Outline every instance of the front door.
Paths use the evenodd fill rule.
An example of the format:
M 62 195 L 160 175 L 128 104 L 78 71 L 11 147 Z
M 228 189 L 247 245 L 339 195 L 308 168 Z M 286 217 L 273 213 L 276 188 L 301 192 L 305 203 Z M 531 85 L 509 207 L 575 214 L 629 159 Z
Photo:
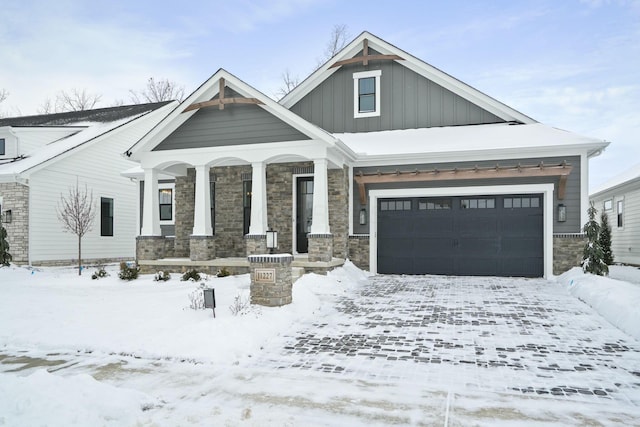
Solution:
M 313 198 L 313 177 L 302 177 L 297 178 L 296 217 L 296 248 L 298 253 L 308 253 L 308 238 L 307 236 L 311 229 L 312 220 Z

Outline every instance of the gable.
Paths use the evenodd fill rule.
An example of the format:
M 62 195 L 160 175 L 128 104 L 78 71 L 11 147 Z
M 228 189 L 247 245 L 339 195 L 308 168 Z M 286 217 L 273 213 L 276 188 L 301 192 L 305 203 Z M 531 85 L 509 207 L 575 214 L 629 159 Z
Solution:
M 355 64 L 343 65 L 291 107 L 291 111 L 330 132 L 335 133 L 370 132 L 375 131 L 496 123 L 504 123 L 505 120 L 402 65 L 402 61 L 372 61 L 369 65 Z M 354 118 L 354 73 L 380 70 L 380 115 L 375 117 Z M 369 49 L 370 54 L 379 54 L 375 50 Z M 356 56 L 363 55 L 361 50 Z
M 201 108 L 197 112 L 153 149 L 152 151 L 237 145 L 302 140 L 306 140 L 310 138 L 257 105 L 237 105 L 229 104 L 222 110 L 216 107 Z

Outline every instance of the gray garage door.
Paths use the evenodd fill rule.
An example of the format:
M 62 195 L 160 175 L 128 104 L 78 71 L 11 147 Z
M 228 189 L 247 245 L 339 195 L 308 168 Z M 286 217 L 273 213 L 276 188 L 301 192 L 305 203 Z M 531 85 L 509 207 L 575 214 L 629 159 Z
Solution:
M 392 274 L 426 274 L 543 277 L 543 223 L 542 194 L 531 195 L 513 195 L 425 198 L 379 199 L 378 204 L 377 264 L 379 273 Z

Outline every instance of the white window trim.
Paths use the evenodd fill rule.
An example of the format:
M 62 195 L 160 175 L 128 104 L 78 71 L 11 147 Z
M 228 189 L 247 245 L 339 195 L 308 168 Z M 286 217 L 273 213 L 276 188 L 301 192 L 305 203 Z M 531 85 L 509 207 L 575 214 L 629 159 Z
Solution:
M 607 199 L 605 199 L 603 203 L 603 209 L 607 212 L 609 212 L 613 210 L 613 199 L 611 198 Z M 611 204 L 611 205 L 608 209 L 607 206 L 607 202 L 610 202 Z
M 616 228 L 619 230 L 623 230 L 625 226 L 625 219 L 624 212 L 625 208 L 624 197 L 621 198 L 616 200 L 615 201 L 615 220 Z M 618 226 L 618 216 L 622 214 L 622 226 Z M 622 206 L 622 212 L 619 211 L 620 203 Z
M 381 70 L 375 70 L 371 71 L 359 72 L 353 74 L 354 88 L 354 118 L 358 118 L 375 117 L 380 116 L 380 103 L 381 95 L 380 90 Z M 375 77 L 375 111 L 369 112 L 359 112 L 359 80 L 363 78 L 369 78 L 371 77 Z
M 172 189 L 172 220 L 159 220 L 159 225 L 174 225 L 175 223 L 176 208 L 175 199 L 175 183 L 158 183 L 158 192 L 163 189 Z
M 508 185 L 428 188 L 417 188 L 369 190 L 370 252 L 369 250 L 370 273 L 377 274 L 377 229 L 378 225 L 377 214 L 378 198 L 417 197 L 466 196 L 513 194 L 530 194 L 543 193 L 543 251 L 544 277 L 548 279 L 553 277 L 553 204 L 554 184 L 526 184 L 524 185 Z

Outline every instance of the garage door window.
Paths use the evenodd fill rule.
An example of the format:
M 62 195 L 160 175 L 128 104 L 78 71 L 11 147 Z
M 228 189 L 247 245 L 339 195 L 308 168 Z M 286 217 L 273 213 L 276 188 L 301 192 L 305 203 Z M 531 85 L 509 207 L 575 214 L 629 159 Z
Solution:
M 412 209 L 412 205 L 411 200 L 384 200 L 386 201 L 381 201 L 380 206 L 380 211 L 408 211 Z
M 504 198 L 504 209 L 530 208 L 538 208 L 540 205 L 540 199 L 537 197 L 510 197 L 508 198 Z
M 436 210 L 451 209 L 451 199 L 431 199 L 429 200 L 418 200 L 418 210 Z
M 460 205 L 461 209 L 495 209 L 495 198 L 466 198 L 460 200 Z

